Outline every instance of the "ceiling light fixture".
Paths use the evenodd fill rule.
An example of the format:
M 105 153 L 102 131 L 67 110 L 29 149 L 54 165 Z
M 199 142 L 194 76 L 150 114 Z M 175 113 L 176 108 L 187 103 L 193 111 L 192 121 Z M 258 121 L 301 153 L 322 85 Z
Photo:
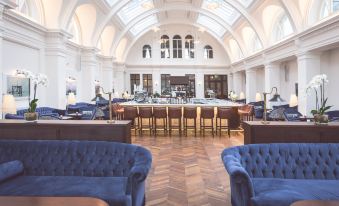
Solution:
M 151 29 L 155 32 L 157 32 L 161 29 L 160 28 L 155 26 Z
M 214 10 L 220 7 L 220 4 L 216 1 L 212 1 L 207 4 L 207 8 L 211 10 Z

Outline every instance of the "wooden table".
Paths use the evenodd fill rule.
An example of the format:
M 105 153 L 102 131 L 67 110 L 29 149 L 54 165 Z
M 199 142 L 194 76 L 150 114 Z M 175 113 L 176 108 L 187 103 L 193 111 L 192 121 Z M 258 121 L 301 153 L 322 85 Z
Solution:
M 104 201 L 99 199 L 86 197 L 29 197 L 1 196 L 0 199 L 0 206 L 108 206 L 108 204 Z
M 269 124 L 264 124 L 260 121 L 252 121 L 248 122 L 244 122 L 243 126 L 244 130 L 244 138 L 245 144 L 275 143 L 339 143 L 339 123 L 330 123 L 327 125 L 315 125 L 315 123 L 309 122 L 269 122 Z
M 110 141 L 127 143 L 131 143 L 131 125 L 130 121 L 116 121 L 110 125 L 107 121 L 91 120 L 39 120 L 36 122 L 28 122 L 24 120 L 0 120 L 0 139 L 30 140 L 78 140 L 101 141 Z
M 339 206 L 339 201 L 319 201 L 313 200 L 311 201 L 299 201 L 292 204 L 291 206 Z

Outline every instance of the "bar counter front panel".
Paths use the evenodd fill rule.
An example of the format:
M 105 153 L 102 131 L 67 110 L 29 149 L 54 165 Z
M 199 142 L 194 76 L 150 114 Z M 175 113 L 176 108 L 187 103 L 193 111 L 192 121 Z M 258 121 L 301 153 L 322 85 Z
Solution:
M 327 125 L 316 125 L 310 122 L 271 122 L 268 124 L 264 124 L 259 121 L 253 121 L 251 122 L 244 122 L 243 126 L 244 130 L 244 138 L 245 144 L 277 143 L 339 143 L 339 123 L 330 123 Z

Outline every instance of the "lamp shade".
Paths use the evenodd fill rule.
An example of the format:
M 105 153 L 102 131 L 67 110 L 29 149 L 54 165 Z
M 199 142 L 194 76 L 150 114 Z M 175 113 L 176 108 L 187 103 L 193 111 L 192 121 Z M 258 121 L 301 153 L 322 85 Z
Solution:
M 258 102 L 262 101 L 262 97 L 260 93 L 256 93 L 256 102 Z
M 289 103 L 290 107 L 294 107 L 298 106 L 298 97 L 294 94 L 292 94 L 290 98 L 290 102 Z
M 5 114 L 16 114 L 17 110 L 16 112 L 16 103 L 13 95 L 4 95 L 3 97 L 2 108 L 2 112 Z
M 75 105 L 76 103 L 76 98 L 74 94 L 75 93 L 69 93 L 67 99 L 67 104 L 70 105 Z
M 244 92 L 241 92 L 240 95 L 239 99 L 240 97 L 240 100 L 242 100 L 246 98 Z

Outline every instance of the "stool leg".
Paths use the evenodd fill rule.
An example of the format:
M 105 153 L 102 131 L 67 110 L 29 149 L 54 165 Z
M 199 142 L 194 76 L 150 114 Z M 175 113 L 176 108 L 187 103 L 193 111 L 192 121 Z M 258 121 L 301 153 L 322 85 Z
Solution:
M 169 118 L 169 133 L 170 137 L 172 133 L 172 120 L 173 119 Z
M 157 120 L 158 119 L 154 118 L 154 127 L 153 132 L 156 137 L 157 135 Z
M 196 122 L 196 118 L 194 118 L 194 126 L 195 138 L 196 136 L 197 126 Z
M 212 134 L 214 138 L 214 119 L 211 119 L 212 127 Z

